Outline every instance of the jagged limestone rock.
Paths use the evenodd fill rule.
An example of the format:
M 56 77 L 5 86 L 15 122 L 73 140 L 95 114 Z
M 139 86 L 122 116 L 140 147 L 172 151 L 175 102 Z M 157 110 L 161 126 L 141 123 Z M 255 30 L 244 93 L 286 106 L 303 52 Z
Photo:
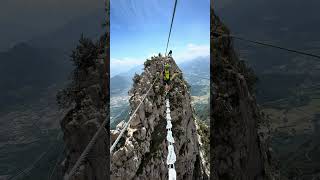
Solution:
M 131 136 L 127 132 L 124 136 L 126 140 L 124 144 L 112 154 L 111 169 L 111 179 L 144 180 L 151 179 L 155 180 L 168 178 L 168 170 L 166 160 L 168 154 L 166 140 L 166 121 L 165 117 L 166 113 L 164 85 L 162 79 L 159 77 L 163 71 L 163 66 L 165 57 L 154 57 L 146 62 L 144 72 L 140 75 L 135 75 L 133 87 L 130 91 L 132 95 L 130 99 L 130 105 L 133 112 L 139 104 L 152 83 L 157 78 L 156 83 L 141 106 L 130 124 L 130 128 L 128 128 L 128 132 L 135 129 Z M 189 91 L 182 76 L 178 76 L 172 81 L 172 85 L 169 96 L 171 107 L 170 106 L 173 127 L 172 130 L 175 141 L 174 147 L 177 155 L 175 166 L 177 173 L 177 179 L 205 179 L 207 176 L 201 166 L 197 166 L 197 159 L 199 162 L 199 142 L 196 133 L 196 129 Z M 171 65 L 171 73 L 178 72 L 182 72 L 172 58 L 168 58 Z M 128 143 L 134 149 L 133 153 L 126 154 Z
M 61 127 L 64 134 L 64 140 L 66 149 L 65 152 L 66 157 L 62 164 L 62 168 L 63 174 L 69 173 L 72 168 L 87 145 L 102 123 L 107 117 L 106 111 L 107 105 L 107 93 L 104 79 L 108 79 L 108 77 L 105 73 L 104 64 L 104 55 L 100 58 L 91 60 L 94 62 L 93 67 L 89 67 L 84 69 L 79 69 L 79 78 L 77 82 L 78 86 L 73 88 L 78 89 L 75 95 L 75 99 L 74 100 L 76 105 L 72 108 L 69 111 L 61 121 Z M 108 158 L 109 147 L 108 143 L 109 135 L 106 131 L 102 131 L 99 137 L 89 153 L 81 165 L 70 179 L 73 180 L 105 180 L 108 175 L 109 161 Z M 119 133 L 115 131 L 110 134 L 112 134 L 111 139 L 115 139 Z
M 125 125 L 125 121 L 124 120 L 122 121 L 118 124 L 117 123 L 116 129 L 119 130 L 123 129 Z
M 120 133 L 120 131 L 116 130 L 110 130 L 110 142 L 113 143 L 119 135 Z

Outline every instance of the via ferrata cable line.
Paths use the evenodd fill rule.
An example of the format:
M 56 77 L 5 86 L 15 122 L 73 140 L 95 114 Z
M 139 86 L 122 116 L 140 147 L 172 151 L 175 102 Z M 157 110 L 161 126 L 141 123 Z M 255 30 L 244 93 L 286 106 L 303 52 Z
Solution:
M 30 164 L 30 166 L 23 170 L 18 170 L 21 172 L 19 173 L 18 173 L 10 177 L 8 180 L 12 180 L 24 178 L 22 177 L 26 176 L 28 176 L 33 169 L 37 167 L 35 166 L 40 163 L 39 162 L 43 159 L 43 157 L 46 155 L 50 152 L 52 152 L 53 148 L 56 145 L 52 144 L 52 145 L 48 147 L 46 151 L 42 152 L 32 164 Z M 24 176 L 23 175 L 21 174 L 24 174 Z
M 57 159 L 56 160 L 55 164 L 52 170 L 50 171 L 49 169 L 50 176 L 48 173 L 49 177 L 48 175 L 48 180 L 51 180 L 53 175 L 55 172 L 56 168 L 58 165 L 59 161 L 63 155 L 63 153 L 65 150 L 65 145 L 61 150 Z
M 217 37 L 229 37 L 243 41 L 244 41 L 269 47 L 278 49 L 303 55 L 308 56 L 315 58 L 320 59 L 320 55 L 317 55 L 310 53 L 305 52 L 298 50 L 291 49 L 279 46 L 272 44 L 267 43 L 259 41 L 252 40 L 237 36 L 232 34 L 228 34 L 219 32 L 213 32 L 213 35 Z
M 170 27 L 169 34 L 167 41 L 166 47 L 165 56 L 167 55 L 167 51 L 169 43 L 169 39 L 170 41 L 172 27 L 175 14 L 177 2 L 177 0 L 175 0 L 175 2 L 173 11 L 172 20 L 171 18 L 171 23 Z
M 111 154 L 115 147 L 125 131 L 128 127 L 128 126 L 136 113 L 145 99 L 155 83 L 157 79 L 156 77 L 154 81 L 148 90 L 145 94 L 143 98 L 135 110 L 130 117 L 128 121 L 125 125 L 125 126 L 121 131 L 119 135 L 113 144 L 110 149 L 110 154 Z
M 108 121 L 108 118 L 106 118 L 101 125 L 97 131 L 89 142 L 88 144 L 72 168 L 69 173 L 66 173 L 65 177 L 64 175 L 64 180 L 69 180 L 69 179 L 76 171 L 81 164 L 85 157 L 86 157 L 93 146 L 101 131 L 105 129 L 105 126 Z M 124 111 L 124 110 L 115 117 L 112 119 L 118 118 Z

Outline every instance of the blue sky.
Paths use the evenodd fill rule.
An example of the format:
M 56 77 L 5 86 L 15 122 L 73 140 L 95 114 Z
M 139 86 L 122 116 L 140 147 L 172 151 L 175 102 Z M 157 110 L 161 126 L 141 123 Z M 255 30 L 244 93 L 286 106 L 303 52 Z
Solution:
M 144 62 L 148 58 L 160 52 L 164 54 L 168 35 L 174 3 L 174 0 L 111 0 L 110 23 L 110 52 L 111 77 L 121 72 L 125 72 L 134 67 Z M 168 49 L 173 49 L 173 57 L 178 63 L 184 61 L 190 60 L 200 56 L 209 56 L 210 52 L 210 0 L 178 0 L 176 12 L 169 46 Z

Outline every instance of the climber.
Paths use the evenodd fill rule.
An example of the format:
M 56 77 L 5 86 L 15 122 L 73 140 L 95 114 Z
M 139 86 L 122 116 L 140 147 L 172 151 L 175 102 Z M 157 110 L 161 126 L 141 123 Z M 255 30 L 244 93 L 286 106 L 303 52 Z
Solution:
M 170 66 L 168 62 L 169 61 L 166 61 L 164 67 L 164 76 L 165 88 L 166 94 L 169 90 L 170 84 Z
M 168 57 L 172 57 L 172 50 L 170 50 L 168 54 Z

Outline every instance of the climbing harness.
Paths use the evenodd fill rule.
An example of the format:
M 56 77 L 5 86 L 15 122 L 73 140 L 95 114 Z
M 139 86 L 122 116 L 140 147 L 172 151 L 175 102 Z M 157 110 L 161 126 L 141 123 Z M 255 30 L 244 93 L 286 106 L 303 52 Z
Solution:
M 169 99 L 167 98 L 165 102 L 166 102 L 166 108 L 167 106 L 166 114 L 167 126 L 166 124 L 167 134 L 166 139 L 168 143 L 168 149 L 167 162 L 166 160 L 168 167 L 168 179 L 171 180 L 176 180 L 176 172 L 174 164 L 176 161 L 176 155 L 175 153 L 173 144 L 175 143 L 172 132 L 171 128 L 172 128 L 171 118 L 170 113 L 171 112 L 170 109 Z

